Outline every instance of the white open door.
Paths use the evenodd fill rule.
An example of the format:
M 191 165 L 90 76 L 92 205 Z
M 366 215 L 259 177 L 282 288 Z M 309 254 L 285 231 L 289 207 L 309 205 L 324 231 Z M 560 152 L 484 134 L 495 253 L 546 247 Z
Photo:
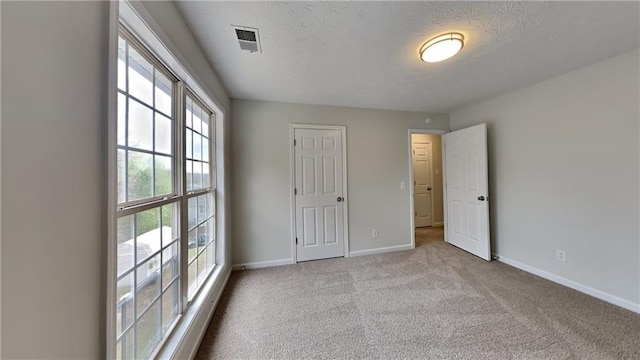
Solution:
M 488 170 L 486 124 L 483 124 L 445 134 L 446 186 L 445 192 L 447 215 L 446 229 L 448 242 L 456 246 L 488 261 L 491 259 L 489 228 L 488 193 Z

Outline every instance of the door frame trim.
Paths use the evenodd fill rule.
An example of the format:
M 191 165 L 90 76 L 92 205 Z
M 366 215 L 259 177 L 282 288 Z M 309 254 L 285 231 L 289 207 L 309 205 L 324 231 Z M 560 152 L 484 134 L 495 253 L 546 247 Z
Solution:
M 449 130 L 421 129 L 410 129 L 408 131 L 408 151 L 409 173 L 409 196 L 410 204 L 409 208 L 410 220 L 411 248 L 415 250 L 415 223 L 414 194 L 413 171 L 412 136 L 414 134 L 424 134 L 439 135 L 441 136 L 442 158 L 442 171 L 441 171 L 443 178 L 443 218 L 445 230 L 445 242 L 447 241 L 446 236 L 446 228 L 447 224 L 446 213 L 446 203 L 445 192 L 444 190 L 446 185 L 445 164 L 445 159 L 444 152 L 445 146 L 444 139 L 444 135 L 452 131 Z M 432 201 L 432 210 L 434 206 L 433 198 Z M 433 159 L 433 154 L 430 155 Z M 432 152 L 433 150 L 433 143 L 432 145 Z M 433 220 L 432 224 L 436 222 Z M 432 218 L 433 216 L 433 210 L 432 212 Z
M 297 249 L 295 241 L 296 230 L 295 211 L 295 197 L 294 193 L 295 185 L 295 153 L 294 142 L 296 129 L 336 130 L 341 132 L 342 150 L 342 162 L 343 202 L 343 216 L 344 224 L 343 229 L 344 251 L 344 258 L 349 257 L 348 205 L 349 201 L 347 181 L 347 140 L 346 135 L 347 131 L 346 126 L 336 125 L 320 125 L 308 124 L 290 123 L 290 130 L 289 142 L 290 152 L 290 209 L 291 235 L 290 239 L 291 243 L 291 264 L 297 263 Z

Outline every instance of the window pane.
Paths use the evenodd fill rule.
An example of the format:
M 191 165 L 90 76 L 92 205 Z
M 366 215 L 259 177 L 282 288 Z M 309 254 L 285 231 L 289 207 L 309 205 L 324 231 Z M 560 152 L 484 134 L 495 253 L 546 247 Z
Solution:
M 172 116 L 172 100 L 171 102 L 172 94 L 172 84 L 171 80 L 161 73 L 156 70 L 155 74 L 156 78 L 155 83 L 155 108 L 160 111 L 167 115 Z
M 167 156 L 155 155 L 155 196 L 167 195 L 172 193 L 172 158 Z
M 193 261 L 188 267 L 188 297 L 190 300 L 193 296 L 197 288 L 196 275 L 196 265 L 197 261 Z
M 193 123 L 192 129 L 197 132 L 201 132 L 201 121 L 202 111 L 200 107 L 194 103 L 193 108 L 193 120 L 192 125 Z
M 133 48 L 129 45 L 128 89 L 128 93 L 151 106 L 153 105 L 153 65 L 145 59 Z
M 177 243 L 176 243 L 163 250 L 162 287 L 164 289 L 166 289 L 178 275 L 178 260 Z
M 193 101 L 188 97 L 187 96 L 186 103 L 186 113 L 185 122 L 186 126 L 190 128 L 192 125 L 192 117 Z
M 153 305 L 138 321 L 136 328 L 137 343 L 136 356 L 137 359 L 143 359 L 147 358 L 155 347 L 159 342 L 161 338 L 160 307 L 160 301 L 156 301 Z
M 202 137 L 202 160 L 208 162 L 209 160 L 209 139 Z
M 215 193 L 211 192 L 207 194 L 207 198 L 208 206 L 207 205 L 208 212 L 207 217 L 210 217 L 214 215 L 215 213 L 215 209 L 214 194 Z
M 215 239 L 215 229 L 214 224 L 215 226 L 215 219 L 213 218 L 209 218 L 206 223 L 207 239 L 207 244 Z
M 188 160 L 187 160 L 185 165 L 186 169 L 186 187 L 188 191 L 193 189 L 193 162 Z
M 209 130 L 209 114 L 203 111 L 202 116 L 202 127 L 201 132 L 204 136 L 209 137 L 210 137 Z
M 185 143 L 186 149 L 186 158 L 191 159 L 193 158 L 193 154 L 192 150 L 193 146 L 192 137 L 193 139 L 193 132 L 187 128 L 186 133 L 186 139 Z
M 119 277 L 121 275 L 126 271 L 132 268 L 134 264 L 134 230 L 133 215 L 122 217 L 117 219 L 117 235 L 118 243 L 117 252 L 118 268 L 117 273 Z
M 206 195 L 201 195 L 197 197 L 197 223 L 201 223 L 202 222 L 207 218 L 206 213 L 207 215 L 207 205 L 206 196 L 208 195 L 204 194 Z
M 118 61 L 117 78 L 118 88 L 126 92 L 126 41 L 121 37 L 119 37 L 118 42 Z
M 197 270 L 198 274 L 197 277 L 198 285 L 202 285 L 206 279 L 205 273 L 206 269 L 206 256 L 204 256 L 204 253 L 198 257 L 197 260 Z
M 199 254 L 203 251 L 206 246 L 208 242 L 208 238 L 207 229 L 205 225 L 206 224 L 202 224 L 198 226 L 196 230 L 197 234 L 197 253 Z
M 194 133 L 193 136 L 193 159 L 200 160 L 202 160 L 202 151 L 201 147 L 202 145 L 202 139 L 201 135 Z
M 128 146 L 151 151 L 153 150 L 153 114 L 152 110 L 146 107 L 137 101 L 130 99 L 129 104 L 128 139 Z
M 204 256 L 206 256 L 207 270 L 208 273 L 215 265 L 215 243 L 212 243 L 206 248 Z
M 138 316 L 160 296 L 160 280 L 159 276 L 160 270 L 160 253 L 139 266 L 136 270 L 136 312 Z
M 132 329 L 128 331 L 126 335 L 121 339 L 121 345 L 122 349 L 123 359 L 129 360 L 134 359 L 134 334 L 135 332 L 133 328 Z
M 174 241 L 178 238 L 178 228 L 179 228 L 177 216 L 177 211 L 175 211 L 178 203 L 175 203 L 166 205 L 161 208 L 161 218 L 163 230 L 162 231 L 162 246 L 165 247 L 169 244 Z
M 206 162 L 202 164 L 202 171 L 203 169 L 202 178 L 202 187 L 205 188 L 211 187 L 210 176 L 209 169 L 210 171 L 210 163 Z
M 172 128 L 173 124 L 172 120 L 156 112 L 155 125 L 155 151 L 158 152 L 168 154 L 173 154 L 172 147 Z
M 127 185 L 128 201 L 146 198 L 152 196 L 153 178 L 153 172 L 152 168 L 153 164 L 153 156 L 149 154 L 132 151 L 128 151 L 128 164 Z
M 197 198 L 195 197 L 190 197 L 188 201 L 188 228 L 190 229 L 194 227 L 197 223 Z
M 202 184 L 202 163 L 194 161 L 193 164 L 193 188 L 196 189 L 200 189 L 203 187 Z
M 133 271 L 117 282 L 116 315 L 116 336 L 118 336 L 132 324 L 134 317 L 134 305 L 133 278 Z
M 167 330 L 168 327 L 177 316 L 178 314 L 178 286 L 177 282 L 172 284 L 170 288 L 163 294 L 162 301 L 162 328 L 163 332 Z
M 117 133 L 117 145 L 126 145 L 126 104 L 126 96 L 118 92 L 118 98 L 117 102 L 118 110 Z
M 160 250 L 161 243 L 160 222 L 160 208 L 155 208 L 138 213 L 135 215 L 136 225 L 136 245 L 137 263 L 139 264 L 154 253 Z M 139 282 L 142 279 L 138 279 Z
M 126 184 L 125 180 L 126 172 L 126 164 L 125 151 L 118 149 L 117 152 L 117 187 L 118 191 L 117 198 L 117 203 L 121 203 L 126 201 L 125 194 L 126 196 Z
M 188 262 L 190 262 L 194 259 L 197 254 L 197 236 L 196 229 L 193 229 L 188 232 L 188 250 L 189 248 L 188 256 Z

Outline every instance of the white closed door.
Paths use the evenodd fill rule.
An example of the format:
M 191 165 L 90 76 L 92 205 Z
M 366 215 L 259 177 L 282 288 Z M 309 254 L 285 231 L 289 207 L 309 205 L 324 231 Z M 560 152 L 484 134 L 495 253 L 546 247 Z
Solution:
M 432 213 L 432 182 L 431 143 L 427 141 L 413 141 L 413 160 L 414 196 L 414 205 L 415 227 L 421 227 L 432 226 L 433 222 Z
M 448 242 L 456 246 L 488 261 L 491 260 L 489 229 L 488 186 L 488 170 L 486 124 L 475 126 L 445 134 L 446 198 L 447 216 L 446 229 Z
M 345 200 L 343 196 L 343 151 L 342 134 L 340 130 L 311 129 L 294 129 L 295 181 L 295 216 L 296 260 L 303 261 L 344 256 L 344 208 Z

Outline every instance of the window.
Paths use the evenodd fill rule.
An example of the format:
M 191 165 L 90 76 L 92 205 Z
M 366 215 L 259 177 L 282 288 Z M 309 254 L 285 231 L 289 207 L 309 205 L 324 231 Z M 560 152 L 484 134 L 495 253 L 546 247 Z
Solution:
M 211 177 L 212 167 L 210 148 L 213 120 L 213 114 L 209 113 L 192 95 L 187 95 L 186 102 L 185 131 L 185 143 L 186 189 L 188 193 L 188 243 L 189 247 L 188 260 L 188 297 L 190 301 L 214 267 L 215 251 L 215 194 L 213 184 L 215 180 Z
M 117 96 L 117 195 L 116 216 L 117 266 L 115 300 L 115 353 L 117 359 L 138 359 L 150 357 L 167 336 L 189 304 L 181 299 L 192 300 L 215 266 L 215 169 L 212 158 L 214 114 L 142 45 L 126 29 L 121 29 L 118 41 Z

